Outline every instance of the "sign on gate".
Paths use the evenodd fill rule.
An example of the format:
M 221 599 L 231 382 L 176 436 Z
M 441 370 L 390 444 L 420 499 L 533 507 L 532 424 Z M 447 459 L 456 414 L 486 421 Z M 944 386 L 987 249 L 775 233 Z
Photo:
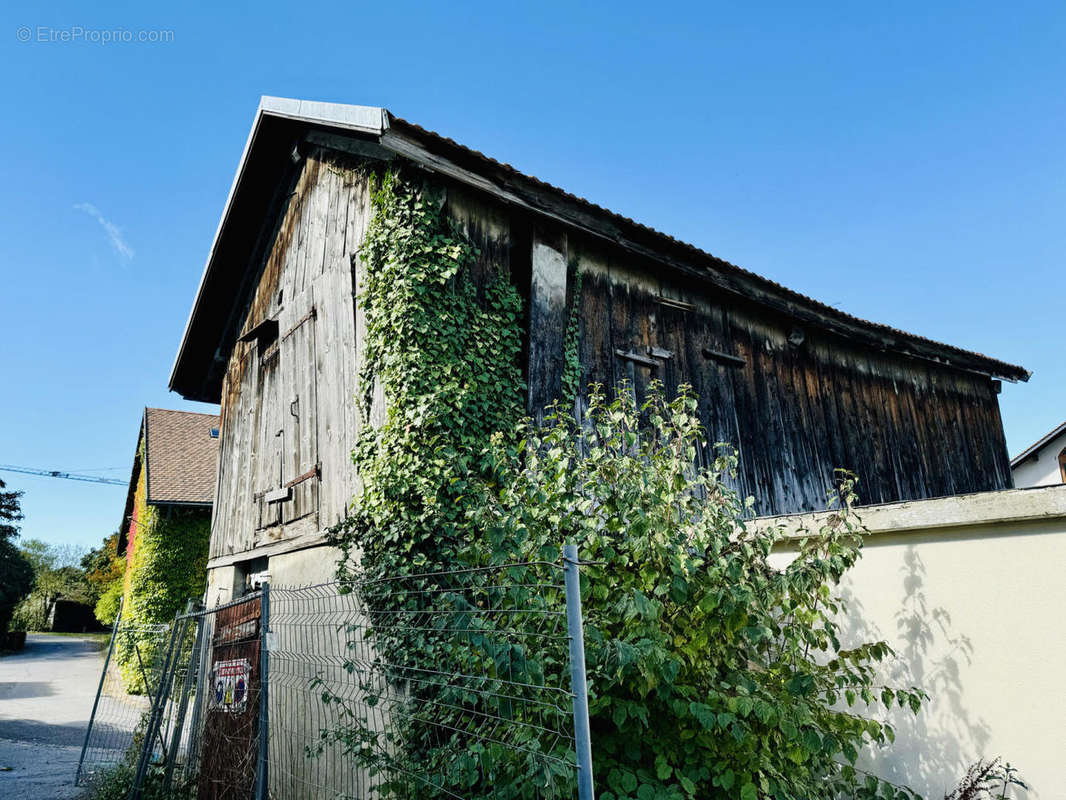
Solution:
M 229 713 L 242 713 L 246 710 L 249 684 L 252 668 L 247 658 L 216 661 L 211 670 L 213 692 L 211 709 Z

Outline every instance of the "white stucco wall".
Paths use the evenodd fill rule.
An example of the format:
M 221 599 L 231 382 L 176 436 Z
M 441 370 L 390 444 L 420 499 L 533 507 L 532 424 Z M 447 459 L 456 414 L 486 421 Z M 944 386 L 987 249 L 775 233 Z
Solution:
M 1049 799 L 1066 796 L 1066 694 L 1062 670 L 1066 659 L 1066 579 L 1066 485 L 1045 489 L 1012 490 L 859 509 L 870 532 L 863 556 L 842 587 L 851 607 L 844 628 L 852 641 L 885 639 L 899 655 L 886 677 L 923 687 L 932 698 L 917 718 L 908 711 L 893 712 L 897 744 L 867 760 L 872 770 L 891 780 L 907 784 L 929 798 L 942 798 L 975 759 L 1000 756 L 1018 766 L 1034 790 L 1016 797 Z M 817 520 L 813 514 L 772 520 L 788 527 Z M 775 556 L 783 564 L 790 557 L 787 545 Z
M 1058 457 L 1066 446 L 1066 431 L 1046 444 L 1037 452 L 1036 457 L 1026 458 L 1023 462 L 1012 468 L 1012 473 L 1015 486 L 1019 488 L 1057 485 L 1063 483 Z

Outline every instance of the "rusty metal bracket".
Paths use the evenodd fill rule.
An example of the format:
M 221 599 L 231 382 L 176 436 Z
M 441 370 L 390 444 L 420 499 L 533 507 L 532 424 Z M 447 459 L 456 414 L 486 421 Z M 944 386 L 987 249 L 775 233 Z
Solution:
M 311 308 L 306 314 L 296 321 L 292 327 L 281 336 L 282 340 L 286 339 L 294 333 L 299 328 L 308 321 L 317 317 L 317 309 L 313 304 Z
M 320 469 L 319 465 L 316 464 L 312 469 L 292 479 L 292 480 L 285 484 L 285 488 L 291 489 L 293 487 L 309 479 L 319 477 Z

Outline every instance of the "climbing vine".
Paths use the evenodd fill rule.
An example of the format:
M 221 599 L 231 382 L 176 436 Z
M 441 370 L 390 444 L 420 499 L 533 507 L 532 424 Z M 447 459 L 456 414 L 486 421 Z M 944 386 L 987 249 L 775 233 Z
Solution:
M 444 192 L 421 177 L 391 170 L 371 175 L 373 216 L 359 254 L 364 268 L 359 304 L 365 314 L 366 331 L 358 397 L 363 424 L 352 455 L 362 486 L 350 516 L 332 531 L 333 540 L 344 552 L 341 577 L 353 576 L 353 555 L 359 552 L 359 575 L 373 577 L 466 560 L 465 515 L 471 486 L 484 471 L 484 453 L 493 432 L 513 430 L 523 410 L 524 383 L 519 366 L 521 300 L 505 274 L 492 276 L 480 292 L 470 273 L 479 252 L 444 208 Z
M 138 693 L 145 691 L 145 678 L 158 664 L 167 643 L 165 635 L 153 631 L 152 626 L 172 624 L 176 612 L 183 610 L 188 598 L 203 594 L 210 535 L 210 513 L 198 508 L 163 508 L 146 504 L 146 472 L 142 469 L 135 492 L 134 532 L 129 545 L 132 550 L 126 572 L 122 609 L 123 631 L 117 642 L 117 659 L 127 692 Z M 144 454 L 143 445 L 140 454 L 143 463 Z
M 579 349 L 580 339 L 580 316 L 583 278 L 582 273 L 575 269 L 573 296 L 566 329 L 564 349 L 564 366 L 562 380 L 562 399 L 564 403 L 572 403 L 580 391 L 581 373 L 580 353 Z

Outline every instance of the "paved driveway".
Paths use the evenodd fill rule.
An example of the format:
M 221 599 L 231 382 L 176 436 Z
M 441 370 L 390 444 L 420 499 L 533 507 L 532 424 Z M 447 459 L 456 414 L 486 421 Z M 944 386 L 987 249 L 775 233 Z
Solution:
M 7 800 L 47 800 L 77 796 L 72 781 L 102 668 L 104 653 L 97 638 L 30 634 L 23 652 L 0 658 L 0 798 Z

